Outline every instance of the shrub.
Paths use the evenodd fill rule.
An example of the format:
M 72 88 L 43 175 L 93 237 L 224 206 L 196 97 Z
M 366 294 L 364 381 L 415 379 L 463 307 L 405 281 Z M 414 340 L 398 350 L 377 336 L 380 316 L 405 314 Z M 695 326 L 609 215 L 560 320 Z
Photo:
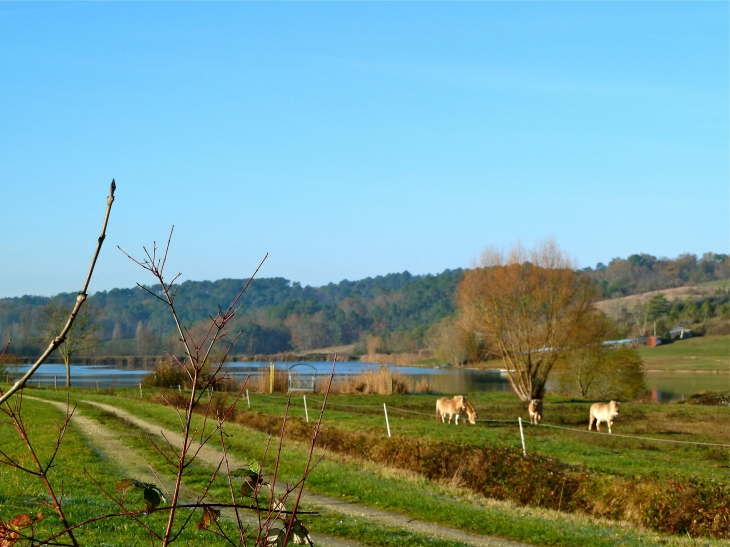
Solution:
M 192 384 L 187 373 L 177 364 L 171 360 L 158 360 L 154 368 L 153 372 L 147 375 L 142 382 L 143 386 L 156 387 L 170 387 L 175 388 L 179 386 L 186 388 Z

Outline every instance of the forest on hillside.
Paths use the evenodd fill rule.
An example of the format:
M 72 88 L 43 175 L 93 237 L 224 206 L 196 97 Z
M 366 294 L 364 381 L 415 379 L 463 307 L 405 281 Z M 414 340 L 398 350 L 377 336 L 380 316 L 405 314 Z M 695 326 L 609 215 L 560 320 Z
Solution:
M 255 278 L 242 298 L 243 307 L 229 329 L 234 333 L 241 332 L 232 350 L 233 354 L 269 354 L 355 344 L 354 353 L 365 353 L 367 341 L 376 341 L 380 353 L 402 353 L 435 346 L 446 328 L 453 328 L 455 312 L 454 295 L 463 270 L 455 269 L 432 275 L 414 275 L 404 272 L 316 287 L 306 286 L 281 278 Z M 177 352 L 177 343 L 170 315 L 164 304 L 144 289 L 137 287 L 97 292 L 89 297 L 88 304 L 96 326 L 95 343 L 84 354 L 101 356 L 160 355 L 165 351 Z M 683 254 L 674 259 L 659 258 L 646 254 L 634 254 L 625 259 L 619 258 L 581 271 L 596 283 L 603 298 L 613 298 L 651 291 L 730 279 L 730 261 L 725 254 L 706 253 L 701 256 Z M 0 299 L 0 335 L 4 341 L 12 338 L 11 353 L 28 357 L 37 356 L 48 340 L 43 337 L 43 316 L 50 303 L 71 306 L 76 294 L 64 293 L 51 297 L 28 296 Z M 181 320 L 194 332 L 203 328 L 208 316 L 231 301 L 246 283 L 240 279 L 222 279 L 217 281 L 187 281 L 179 284 L 176 305 Z M 691 321 L 730 315 L 726 294 L 714 294 L 701 302 L 664 303 L 674 320 Z M 626 310 L 623 330 L 631 328 L 632 310 Z M 154 293 L 160 288 L 146 287 Z

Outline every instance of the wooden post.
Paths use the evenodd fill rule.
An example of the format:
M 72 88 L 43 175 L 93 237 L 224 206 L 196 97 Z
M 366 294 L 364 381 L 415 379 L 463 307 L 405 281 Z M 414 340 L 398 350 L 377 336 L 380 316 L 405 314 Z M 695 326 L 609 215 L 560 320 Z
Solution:
M 251 407 L 250 402 L 249 393 L 248 389 L 246 389 L 246 397 L 248 408 L 249 410 Z
M 307 404 L 306 399 L 306 395 L 303 395 L 304 406 L 305 412 L 306 421 L 307 423 L 309 422 Z
M 57 390 L 57 375 L 54 375 L 54 389 Z
M 98 380 L 96 382 L 96 389 L 97 393 L 99 391 L 99 387 Z
M 179 383 L 178 388 L 178 390 L 180 395 L 182 394 L 181 391 L 181 386 Z
M 521 417 L 518 417 L 519 426 L 522 445 L 523 451 L 523 456 L 526 456 L 525 440 L 524 439 L 523 428 L 522 424 Z
M 389 438 L 391 437 L 391 433 L 390 430 L 386 404 L 385 403 L 383 404 L 385 417 L 387 432 Z
M 273 394 L 274 388 L 274 381 L 275 367 L 273 363 L 274 362 L 270 363 L 270 394 Z
M 144 397 L 143 396 L 142 393 L 142 386 L 140 381 L 139 386 L 140 398 Z

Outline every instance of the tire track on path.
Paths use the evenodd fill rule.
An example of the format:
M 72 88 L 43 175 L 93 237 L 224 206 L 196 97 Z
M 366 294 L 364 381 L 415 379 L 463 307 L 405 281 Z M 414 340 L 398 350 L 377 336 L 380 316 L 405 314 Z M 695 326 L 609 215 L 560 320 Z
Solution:
M 490 536 L 476 534 L 433 523 L 422 521 L 400 514 L 381 510 L 348 501 L 339 500 L 326 496 L 305 491 L 302 497 L 302 502 L 312 506 L 350 516 L 367 519 L 391 527 L 396 527 L 429 537 L 459 542 L 476 547 L 532 547 L 527 544 Z M 145 421 L 117 407 L 92 401 L 83 400 L 79 402 L 94 406 L 130 423 L 141 430 L 158 437 L 165 436 L 172 443 L 179 446 L 182 442 L 182 435 Z M 222 452 L 205 445 L 198 454 L 198 458 L 209 465 L 216 467 L 220 461 Z M 237 458 L 229 452 L 228 459 L 232 468 L 245 467 L 249 463 Z M 317 536 L 321 543 L 314 543 L 324 545 L 322 536 Z
M 153 484 L 162 482 L 169 491 L 174 487 L 174 479 L 157 470 L 157 479 L 150 466 L 141 455 L 121 442 L 114 433 L 96 421 L 85 416 L 76 408 L 71 424 L 79 428 L 92 447 L 100 452 L 105 459 L 109 460 L 124 473 L 139 480 Z M 364 547 L 364 545 L 352 540 L 327 536 L 311 532 L 312 540 L 316 546 L 331 547 Z M 196 493 L 191 489 L 181 485 L 180 496 L 180 503 L 195 503 L 197 499 Z M 133 420 L 133 416 L 123 411 L 124 416 L 112 411 L 113 407 L 85 401 L 80 401 L 100 408 L 138 426 Z M 258 518 L 247 511 L 241 511 L 239 514 L 244 525 L 258 528 Z M 66 403 L 58 402 L 25 395 L 25 399 L 50 404 L 65 413 L 67 409 Z M 182 442 L 181 436 L 167 430 L 151 431 L 152 425 L 142 421 L 149 428 L 139 428 L 157 435 L 163 431 L 172 443 L 176 437 Z M 209 453 L 204 457 L 199 454 L 200 459 L 217 468 L 222 453 L 218 452 L 216 457 Z M 221 512 L 223 517 L 235 522 L 235 511 L 230 508 L 224 508 Z M 230 456 L 228 461 L 240 466 L 239 461 Z

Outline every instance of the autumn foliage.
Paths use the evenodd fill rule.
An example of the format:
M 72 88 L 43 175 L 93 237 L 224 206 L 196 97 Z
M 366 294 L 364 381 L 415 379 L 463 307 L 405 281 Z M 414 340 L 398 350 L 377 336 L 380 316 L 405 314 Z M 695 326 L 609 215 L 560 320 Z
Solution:
M 490 248 L 483 253 L 481 266 L 465 272 L 457 290 L 457 304 L 460 311 L 462 328 L 479 339 L 493 356 L 503 360 L 510 381 L 519 397 L 525 401 L 543 396 L 548 375 L 560 356 L 574 347 L 576 343 L 585 344 L 585 333 L 597 294 L 595 286 L 588 278 L 577 273 L 573 264 L 552 240 L 547 240 L 528 251 L 517 245 L 507 255 Z

